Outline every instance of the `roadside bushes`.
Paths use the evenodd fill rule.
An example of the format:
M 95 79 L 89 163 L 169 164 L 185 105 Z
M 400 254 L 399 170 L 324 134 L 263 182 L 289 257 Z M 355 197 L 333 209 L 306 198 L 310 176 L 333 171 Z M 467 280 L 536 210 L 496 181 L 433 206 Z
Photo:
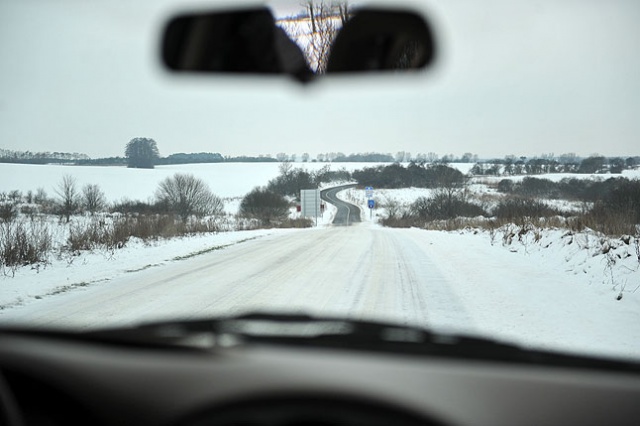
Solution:
M 606 204 L 598 201 L 591 209 L 581 216 L 575 221 L 575 225 L 578 229 L 586 227 L 608 235 L 635 235 L 640 233 L 640 223 L 634 219 L 634 215 L 632 211 L 624 209 L 622 210 L 617 210 Z
M 486 213 L 482 207 L 467 201 L 457 194 L 449 194 L 446 192 L 439 192 L 430 197 L 420 197 L 410 206 L 410 212 L 415 216 L 423 220 L 435 220 L 452 219 L 458 217 L 468 217 L 485 216 Z
M 370 167 L 355 171 L 352 174 L 353 179 L 357 180 L 360 185 L 369 185 L 378 188 L 394 188 L 417 187 L 427 188 L 446 187 L 454 187 L 459 188 L 463 186 L 465 181 L 465 176 L 458 170 L 442 164 L 428 164 L 411 162 L 407 167 L 405 167 L 397 163 L 385 166 Z
M 418 227 L 424 225 L 424 221 L 420 220 L 417 216 L 413 215 L 408 212 L 404 212 L 399 215 L 389 215 L 380 219 L 380 223 L 384 226 L 399 228 L 403 228 Z
M 293 168 L 290 162 L 283 162 L 280 166 L 279 175 L 268 182 L 267 189 L 272 192 L 285 196 L 289 196 L 298 198 L 302 189 L 309 189 L 316 188 L 322 183 L 341 181 L 349 181 L 352 174 L 343 168 L 336 171 L 331 171 L 328 165 L 314 172 L 310 172 L 302 168 Z
M 109 210 L 112 213 L 120 213 L 127 216 L 147 215 L 162 214 L 167 212 L 168 208 L 165 204 L 156 202 L 145 202 L 137 200 L 131 200 L 125 199 L 113 204 Z
M 52 248 L 52 238 L 51 233 L 47 225 L 43 223 L 35 221 L 18 221 L 9 221 L 0 223 L 0 268 L 5 274 L 8 267 L 13 273 L 17 267 L 46 262 L 48 254 Z
M 168 210 L 178 216 L 185 223 L 190 216 L 200 217 L 220 214 L 223 209 L 223 203 L 221 199 L 211 192 L 207 184 L 202 180 L 190 174 L 186 174 L 176 173 L 176 174 L 161 181 L 156 192 L 156 197 L 160 205 L 166 206 Z
M 94 219 L 85 223 L 75 223 L 70 225 L 67 240 L 67 247 L 70 251 L 75 252 L 82 250 L 92 250 L 98 248 L 102 248 L 111 250 L 123 247 L 129 239 L 130 235 L 123 219 L 118 219 L 108 222 L 103 219 Z
M 381 220 L 382 226 L 399 227 L 403 228 L 410 227 L 423 227 L 427 224 L 439 221 L 454 221 L 460 218 L 470 218 L 487 215 L 486 211 L 480 206 L 468 201 L 460 193 L 441 190 L 429 197 L 420 197 L 411 204 L 408 209 L 401 208 L 398 203 L 392 200 L 386 204 L 388 215 Z
M 604 180 L 594 180 L 570 178 L 564 178 L 557 182 L 542 178 L 526 177 L 521 182 L 505 179 L 498 182 L 497 189 L 500 192 L 510 194 L 522 197 L 537 197 L 555 199 L 561 199 L 574 200 L 588 202 L 595 202 L 608 199 L 606 198 L 618 189 L 623 188 L 627 191 L 640 184 L 638 181 L 631 181 L 625 178 L 611 178 Z
M 305 170 L 301 169 L 289 169 L 281 167 L 281 174 L 268 182 L 267 187 L 270 192 L 276 194 L 283 196 L 287 195 L 294 197 L 299 196 L 300 189 L 307 189 L 316 188 L 318 184 L 315 180 L 313 175 Z
M 610 210 L 616 210 L 628 215 L 632 222 L 640 225 L 640 181 L 627 181 L 622 182 L 605 197 L 605 202 Z
M 121 248 L 132 238 L 138 238 L 144 241 L 151 241 L 163 238 L 169 238 L 199 233 L 219 232 L 221 228 L 219 223 L 213 218 L 202 220 L 192 220 L 184 222 L 176 219 L 173 215 L 139 215 L 134 217 L 117 217 L 106 220 L 102 218 L 95 218 L 89 221 L 72 224 L 69 229 L 66 247 L 72 251 L 100 249 L 113 250 Z
M 500 201 L 498 204 L 493 210 L 493 214 L 496 218 L 509 220 L 515 222 L 520 222 L 524 219 L 547 217 L 556 216 L 560 216 L 561 212 L 546 205 L 544 202 L 529 198 L 511 198 Z
M 17 214 L 17 209 L 15 204 L 7 202 L 3 202 L 5 203 L 0 203 L 0 221 L 6 222 L 10 222 L 15 218 Z
M 281 221 L 287 218 L 289 213 L 289 202 L 283 196 L 268 189 L 256 187 L 243 198 L 240 207 L 240 215 L 247 218 L 251 218 L 259 220 L 264 225 L 268 225 L 274 222 Z
M 592 208 L 586 213 L 582 219 L 584 225 L 600 232 L 607 234 L 627 234 L 634 235 L 640 231 L 640 181 L 626 181 L 621 183 L 604 196 L 602 200 L 595 202 Z

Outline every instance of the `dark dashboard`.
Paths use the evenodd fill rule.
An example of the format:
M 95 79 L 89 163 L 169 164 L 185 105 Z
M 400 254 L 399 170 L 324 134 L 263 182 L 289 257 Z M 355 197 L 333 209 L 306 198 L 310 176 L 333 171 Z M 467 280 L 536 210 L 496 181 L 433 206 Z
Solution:
M 640 424 L 640 376 L 636 370 L 579 367 L 452 358 L 415 354 L 275 343 L 241 343 L 230 338 L 226 343 L 204 349 L 203 334 L 191 336 L 200 342 L 190 347 L 141 345 L 54 333 L 24 333 L 7 331 L 0 333 L 0 369 L 4 383 L 1 388 L 5 424 L 45 425 L 78 424 L 127 425 L 384 425 L 422 425 L 579 424 Z

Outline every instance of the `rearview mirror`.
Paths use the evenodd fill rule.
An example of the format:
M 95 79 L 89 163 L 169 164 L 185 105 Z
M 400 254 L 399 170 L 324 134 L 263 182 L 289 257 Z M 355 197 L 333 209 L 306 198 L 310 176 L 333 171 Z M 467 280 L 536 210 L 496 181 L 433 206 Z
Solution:
M 308 2 L 303 12 L 276 20 L 268 8 L 260 8 L 189 13 L 174 17 L 165 27 L 161 45 L 162 61 L 169 70 L 181 72 L 244 74 L 282 74 L 291 76 L 302 82 L 309 82 L 323 74 L 410 70 L 426 68 L 433 63 L 436 49 L 432 33 L 425 19 L 417 13 L 403 10 L 363 9 L 348 10 L 346 4 L 327 4 Z

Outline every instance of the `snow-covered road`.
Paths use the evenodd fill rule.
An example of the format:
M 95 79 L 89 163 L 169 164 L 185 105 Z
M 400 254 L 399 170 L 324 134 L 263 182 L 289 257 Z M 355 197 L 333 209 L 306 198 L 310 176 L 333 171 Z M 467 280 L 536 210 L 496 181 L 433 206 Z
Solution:
M 21 308 L 13 309 L 1 318 L 46 325 L 72 325 L 76 327 L 91 327 L 117 323 L 176 317 L 197 317 L 244 312 L 251 309 L 298 310 L 315 313 L 344 315 L 359 318 L 384 318 L 406 323 L 427 324 L 437 299 L 445 299 L 451 310 L 461 317 L 465 313 L 453 294 L 447 292 L 447 283 L 425 251 L 401 233 L 388 229 L 362 225 L 345 228 L 327 228 L 266 237 L 189 259 L 129 274 L 121 279 L 37 301 Z
M 487 236 L 462 233 L 383 228 L 369 221 L 347 227 L 324 227 L 266 234 L 183 260 L 162 260 L 141 270 L 119 273 L 107 279 L 58 294 L 32 298 L 23 303 L 0 311 L 0 324 L 10 323 L 81 328 L 110 326 L 162 319 L 201 318 L 214 315 L 232 315 L 253 310 L 297 312 L 382 320 L 476 333 L 545 348 L 573 350 L 601 354 L 637 356 L 640 352 L 639 302 L 631 293 L 618 302 L 609 285 L 586 285 L 585 276 L 564 269 L 565 260 L 557 256 L 547 257 L 546 250 L 516 253 L 498 244 L 490 244 Z M 47 271 L 43 271 L 37 279 L 47 279 Z

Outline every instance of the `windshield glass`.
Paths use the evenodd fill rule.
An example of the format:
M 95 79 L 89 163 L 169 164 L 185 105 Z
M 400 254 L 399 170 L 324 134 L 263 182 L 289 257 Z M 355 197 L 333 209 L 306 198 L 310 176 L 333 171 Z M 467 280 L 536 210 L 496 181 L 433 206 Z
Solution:
M 285 75 L 189 75 L 167 72 L 160 60 L 159 47 L 164 25 L 187 5 L 167 0 L 150 2 L 0 1 L 0 280 L 0 325 L 85 330 L 161 320 L 226 316 L 256 311 L 298 313 L 389 322 L 503 340 L 541 349 L 640 359 L 640 74 L 640 3 L 635 1 L 413 1 L 409 7 L 427 18 L 437 45 L 435 64 L 427 70 L 332 76 L 325 72 L 333 41 L 363 2 L 276 2 L 269 5 L 275 23 L 303 55 L 305 71 L 321 77 L 305 86 Z M 213 10 L 230 4 L 212 1 L 189 4 L 190 10 Z M 409 63 L 420 55 L 405 46 L 401 57 Z

